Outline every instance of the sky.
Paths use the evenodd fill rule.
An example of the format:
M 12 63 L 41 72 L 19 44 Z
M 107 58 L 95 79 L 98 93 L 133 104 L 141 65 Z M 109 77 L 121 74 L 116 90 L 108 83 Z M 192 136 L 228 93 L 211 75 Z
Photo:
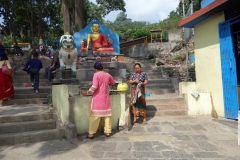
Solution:
M 133 20 L 131 21 L 146 21 L 151 23 L 155 23 L 163 20 L 168 17 L 169 13 L 173 10 L 176 10 L 177 7 L 180 1 L 181 0 L 125 0 L 126 6 L 125 5 L 127 17 L 131 19 Z M 107 20 L 114 21 L 119 13 L 121 12 L 119 11 L 112 11 L 103 19 Z M 92 1 L 93 3 L 97 3 L 96 2 L 95 0 L 89 0 Z M 2 23 L 2 19 L 0 16 L 0 24 Z
M 177 7 L 180 1 L 181 0 L 125 0 L 126 6 L 125 5 L 127 17 L 131 19 L 133 20 L 131 21 L 146 21 L 151 23 L 155 23 L 163 20 L 168 17 L 169 13 L 174 10 L 176 10 Z M 107 20 L 114 21 L 120 11 L 112 11 L 103 19 Z M 89 0 L 91 1 L 95 3 L 95 0 Z

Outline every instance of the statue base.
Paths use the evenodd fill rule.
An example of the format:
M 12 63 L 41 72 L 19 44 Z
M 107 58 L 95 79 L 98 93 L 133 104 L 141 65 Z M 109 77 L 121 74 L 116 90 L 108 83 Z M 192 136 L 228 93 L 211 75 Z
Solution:
M 76 75 L 71 74 L 73 73 L 71 69 L 64 69 L 62 70 L 61 71 L 61 78 L 63 79 L 67 79 L 76 78 Z
M 119 61 L 123 62 L 124 60 L 124 55 L 122 54 L 118 54 L 115 52 L 103 53 L 105 52 L 92 53 L 87 52 L 89 53 L 87 53 L 81 52 L 77 55 L 81 58 L 83 58 L 87 60 L 87 61 L 89 60 L 93 61 L 96 60 L 97 57 L 99 57 L 102 59 L 99 61 L 104 62 L 111 62 L 111 58 L 116 56 L 117 57 L 117 61 Z
M 75 77 L 77 76 L 72 74 L 72 70 L 71 69 L 67 69 L 61 70 L 57 69 L 59 70 L 56 70 L 54 77 L 53 83 L 51 84 L 70 84 L 79 85 L 80 83 L 79 79 L 78 79 Z

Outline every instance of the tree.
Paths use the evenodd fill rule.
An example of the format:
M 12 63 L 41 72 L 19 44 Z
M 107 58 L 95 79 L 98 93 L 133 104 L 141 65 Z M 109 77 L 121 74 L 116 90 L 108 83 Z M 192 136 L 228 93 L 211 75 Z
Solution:
M 126 12 L 125 5 L 125 4 L 124 0 L 96 0 L 97 4 L 95 4 L 91 2 L 88 1 L 90 0 L 75 0 L 75 31 L 79 31 L 82 27 L 89 23 L 92 19 L 98 19 L 98 20 L 103 22 L 103 18 L 109 13 L 112 11 L 119 10 Z M 83 7 L 81 6 L 83 3 Z M 77 1 L 79 2 L 76 2 Z M 76 5 L 77 4 L 79 5 Z
M 1 11 L 0 9 L 0 14 L 3 15 L 4 20 L 8 22 L 7 23 L 9 26 L 11 36 L 12 34 L 13 41 L 16 41 L 16 33 L 15 20 L 15 16 L 14 18 L 15 14 L 15 9 L 13 8 L 17 7 L 15 5 L 15 1 L 13 0 L 3 0 L 0 5 Z
M 168 16 L 170 18 L 174 17 L 176 14 L 177 16 L 177 12 L 173 11 L 171 11 Z
M 126 12 L 125 5 L 126 5 L 124 1 L 125 0 L 96 0 L 97 4 L 101 5 L 102 6 L 106 9 L 105 12 L 106 13 L 102 16 L 105 16 L 112 11 L 120 10 L 124 12 Z
M 70 18 L 68 4 L 68 0 L 62 0 L 62 9 L 63 23 L 64 33 L 69 32 L 70 34 Z
M 78 31 L 83 28 L 84 24 L 84 16 L 83 12 L 84 8 L 84 1 L 82 0 L 75 0 L 75 31 Z
M 122 22 L 127 20 L 127 14 L 124 12 L 120 12 L 117 16 L 117 17 L 114 22 Z

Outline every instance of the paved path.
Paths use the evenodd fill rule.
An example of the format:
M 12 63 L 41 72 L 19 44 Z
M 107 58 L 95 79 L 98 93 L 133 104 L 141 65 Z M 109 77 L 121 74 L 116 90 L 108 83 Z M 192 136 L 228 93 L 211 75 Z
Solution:
M 72 144 L 65 140 L 59 140 L 49 141 L 31 144 L 26 144 L 11 146 L 4 146 L 0 147 L 0 159 L 5 160 L 36 160 L 40 159 L 49 160 L 87 160 L 98 159 L 105 160 L 109 159 L 114 160 L 173 160 L 177 159 L 188 160 L 193 160 L 206 159 L 213 160 L 217 159 L 226 160 L 235 160 L 240 159 L 240 146 L 237 146 L 237 131 L 219 123 L 215 122 L 209 117 L 155 117 L 149 120 L 149 124 L 145 125 L 136 123 L 130 132 L 120 132 L 116 133 L 110 138 L 100 135 L 93 140 L 88 140 L 83 136 L 79 136 L 78 144 Z

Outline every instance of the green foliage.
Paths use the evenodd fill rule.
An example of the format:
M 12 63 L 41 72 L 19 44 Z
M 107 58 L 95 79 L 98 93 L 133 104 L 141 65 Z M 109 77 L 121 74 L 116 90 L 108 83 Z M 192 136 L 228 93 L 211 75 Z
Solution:
M 67 140 L 67 136 L 64 134 L 62 137 L 62 139 Z
M 37 46 L 40 35 L 45 41 L 47 39 L 53 41 L 56 37 L 60 37 L 63 33 L 63 26 L 62 13 L 61 9 L 62 1 L 60 0 L 23 0 L 19 1 L 15 0 L 1 0 L 0 7 L 0 14 L 3 18 L 3 23 L 4 35 L 13 41 L 17 39 L 21 39 L 25 42 L 33 42 Z M 88 0 L 83 0 L 84 2 L 83 14 L 84 20 L 84 25 L 86 25 L 93 19 L 97 19 L 103 22 L 103 18 L 112 11 L 116 10 L 120 10 L 125 11 L 125 4 L 124 0 L 96 0 L 97 4 L 92 3 Z M 69 18 L 70 19 L 71 31 L 74 32 L 75 14 L 75 0 L 68 0 Z
M 180 27 L 178 27 L 178 23 L 181 19 L 181 16 L 176 13 L 178 12 L 173 11 L 171 13 L 170 11 L 169 17 L 166 19 L 157 23 L 150 24 L 149 22 L 143 21 L 134 21 L 134 23 L 131 19 L 127 18 L 127 14 L 123 12 L 120 12 L 116 18 L 114 22 L 107 21 L 106 20 L 105 25 L 113 31 L 119 34 L 120 38 L 120 41 L 125 41 L 129 39 L 134 39 L 142 37 L 147 36 L 150 41 L 150 30 L 155 29 L 162 29 L 163 31 L 162 35 L 164 40 L 167 40 L 168 36 L 168 30 L 171 29 L 175 29 Z
M 48 94 L 47 97 L 49 100 L 48 104 L 51 106 L 53 106 L 52 95 L 53 94 Z
M 198 11 L 201 7 L 201 1 L 203 0 L 194 0 L 193 8 L 194 12 Z M 183 7 L 182 0 L 181 0 L 176 10 L 177 13 L 182 17 L 183 17 Z M 192 1 L 188 0 L 184 0 L 184 2 L 185 14 L 186 14 L 190 6 L 190 2 Z

